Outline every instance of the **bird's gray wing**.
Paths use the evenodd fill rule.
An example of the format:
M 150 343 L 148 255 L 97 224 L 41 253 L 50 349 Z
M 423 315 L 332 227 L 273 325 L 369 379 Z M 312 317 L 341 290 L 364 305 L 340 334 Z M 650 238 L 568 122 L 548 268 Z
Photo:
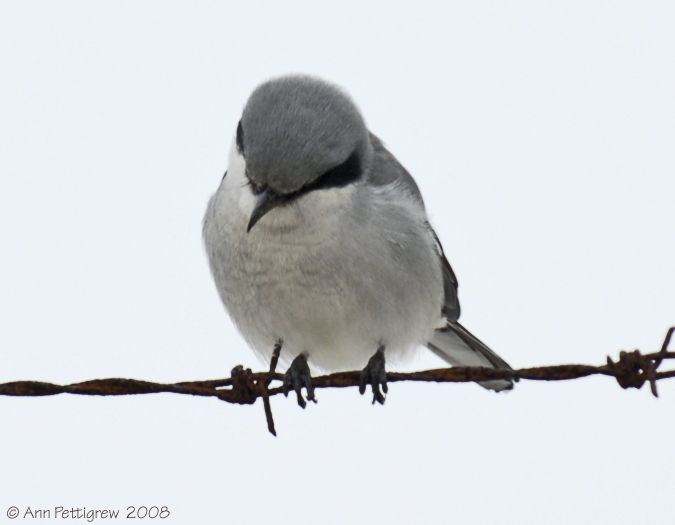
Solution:
M 444 317 L 449 321 L 457 321 L 460 316 L 460 306 L 458 296 L 458 282 L 454 272 L 451 267 L 445 255 L 439 239 L 432 227 L 427 223 L 430 230 L 437 244 L 443 279 L 444 289 L 444 303 L 441 310 Z
M 384 186 L 391 183 L 396 182 L 405 190 L 409 193 L 411 197 L 423 207 L 424 205 L 421 193 L 413 178 L 398 161 L 387 149 L 379 138 L 370 132 L 370 140 L 373 147 L 374 159 L 373 165 L 374 169 L 370 170 L 368 177 L 368 183 L 374 186 Z
M 511 370 L 510 366 L 499 356 L 458 322 L 460 314 L 460 307 L 458 297 L 458 281 L 445 255 L 441 244 L 433 229 L 429 226 L 437 244 L 440 258 L 444 285 L 444 303 L 442 307 L 442 314 L 446 320 L 446 326 L 435 331 L 433 338 L 427 345 L 430 350 L 447 362 L 454 366 L 480 366 L 499 369 Z M 514 383 L 510 380 L 481 381 L 479 384 L 485 388 L 497 391 L 510 390 Z
M 376 186 L 383 186 L 396 181 L 423 209 L 424 205 L 422 195 L 414 179 L 387 149 L 378 137 L 370 132 L 370 138 L 374 153 L 374 166 L 369 175 L 369 184 Z M 427 222 L 428 230 L 435 240 L 440 264 L 442 271 L 444 287 L 444 303 L 442 307 L 442 314 L 450 321 L 457 321 L 460 315 L 460 308 L 457 291 L 458 283 L 455 275 L 447 259 L 444 254 L 442 246 L 432 226 Z
M 482 366 L 492 368 L 511 370 L 510 366 L 500 357 L 459 323 L 460 307 L 458 296 L 458 281 L 444 253 L 441 243 L 431 225 L 427 223 L 428 230 L 435 240 L 438 258 L 442 273 L 444 290 L 444 297 L 441 312 L 446 321 L 446 326 L 437 330 L 427 345 L 429 349 L 447 362 L 454 366 Z M 370 137 L 374 152 L 374 163 L 369 175 L 368 183 L 374 186 L 382 186 L 396 182 L 424 209 L 424 204 L 420 191 L 412 177 L 386 148 L 380 139 L 371 133 Z M 510 379 L 479 382 L 485 388 L 498 391 L 511 389 L 514 385 Z

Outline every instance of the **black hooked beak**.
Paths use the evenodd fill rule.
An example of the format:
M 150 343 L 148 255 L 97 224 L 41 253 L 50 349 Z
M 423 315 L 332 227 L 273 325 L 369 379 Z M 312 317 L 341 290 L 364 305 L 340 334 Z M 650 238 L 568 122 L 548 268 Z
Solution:
M 284 197 L 269 189 L 270 188 L 266 188 L 256 196 L 255 205 L 247 227 L 247 232 L 249 232 L 258 221 L 266 214 L 284 201 Z

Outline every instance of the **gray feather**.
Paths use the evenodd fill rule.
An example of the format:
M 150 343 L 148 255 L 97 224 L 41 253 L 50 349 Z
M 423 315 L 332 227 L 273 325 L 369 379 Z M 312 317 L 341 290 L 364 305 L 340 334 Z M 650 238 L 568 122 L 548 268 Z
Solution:
M 373 186 L 384 186 L 395 182 L 415 200 L 423 209 L 424 205 L 421 193 L 416 183 L 413 178 L 391 153 L 387 149 L 382 141 L 375 134 L 370 133 L 370 140 L 373 150 L 373 166 L 369 173 L 368 179 L 368 183 Z
M 436 331 L 432 339 L 427 345 L 430 350 L 447 362 L 454 366 L 481 367 L 508 370 L 513 370 L 504 360 L 456 321 L 448 321 L 447 327 Z M 511 390 L 514 383 L 510 380 L 480 381 L 481 386 L 496 391 Z
M 275 79 L 262 84 L 252 93 L 244 109 L 240 125 L 243 150 L 250 179 L 262 186 L 267 185 L 280 194 L 290 194 L 307 185 L 331 168 L 344 162 L 354 151 L 362 155 L 368 147 L 368 132 L 358 109 L 349 96 L 337 87 L 322 80 L 307 76 L 294 75 Z
M 409 173 L 387 149 L 382 141 L 371 132 L 370 139 L 373 149 L 373 164 L 368 177 L 368 183 L 374 186 L 384 186 L 396 182 L 405 191 L 424 209 L 423 199 L 417 184 Z M 458 297 L 458 281 L 444 253 L 439 239 L 432 227 L 427 221 L 427 226 L 437 245 L 439 261 L 442 270 L 444 286 L 444 302 L 442 308 L 442 314 L 451 321 L 456 321 L 460 314 L 460 307 Z

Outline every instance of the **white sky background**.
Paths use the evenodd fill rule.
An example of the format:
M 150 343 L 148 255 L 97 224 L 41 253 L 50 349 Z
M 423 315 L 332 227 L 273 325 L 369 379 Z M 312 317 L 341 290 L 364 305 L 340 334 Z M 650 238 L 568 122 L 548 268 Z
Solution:
M 658 350 L 667 328 L 675 323 L 675 8 L 671 2 L 516 3 L 376 2 L 198 2 L 1 2 L 0 13 L 0 382 L 28 379 L 64 383 L 107 377 L 128 377 L 163 382 L 227 377 L 236 364 L 263 370 L 227 317 L 211 280 L 201 241 L 201 217 L 225 170 L 229 145 L 248 94 L 262 80 L 291 71 L 316 74 L 346 87 L 363 111 L 368 124 L 419 182 L 431 218 L 461 283 L 462 322 L 515 367 L 568 363 L 601 364 L 622 349 Z M 355 390 L 318 390 L 319 404 L 300 411 L 292 397 L 272 399 L 279 438 L 268 435 L 261 403 L 241 408 L 214 400 L 169 394 L 102 398 L 63 395 L 43 398 L 0 398 L 0 523 L 8 506 L 114 508 L 168 505 L 171 523 L 400 523 L 672 523 L 675 510 L 675 380 L 660 383 L 660 400 L 643 391 L 624 391 L 608 377 L 556 384 L 521 382 L 509 395 L 495 395 L 474 385 L 392 384 L 385 407 L 373 406 Z M 433 368 L 442 364 L 428 352 L 408 368 Z

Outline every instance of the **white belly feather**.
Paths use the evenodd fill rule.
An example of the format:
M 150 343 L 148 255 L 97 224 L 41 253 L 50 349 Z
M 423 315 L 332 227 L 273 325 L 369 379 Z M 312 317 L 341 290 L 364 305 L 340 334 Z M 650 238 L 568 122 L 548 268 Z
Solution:
M 204 221 L 204 239 L 217 288 L 228 312 L 246 339 L 262 358 L 269 360 L 275 341 L 283 340 L 282 358 L 287 362 L 300 353 L 307 353 L 310 365 L 324 371 L 361 369 L 380 345 L 385 345 L 387 360 L 395 360 L 430 339 L 439 322 L 443 291 L 441 272 L 432 237 L 425 225 L 424 212 L 409 204 L 394 203 L 388 196 L 389 188 L 363 188 L 357 193 L 354 186 L 310 192 L 291 205 L 275 208 L 262 218 L 248 234 L 246 227 L 255 202 L 244 173 L 244 159 L 232 147 L 228 173 L 210 202 Z M 388 223 L 382 223 L 381 207 L 387 207 Z

